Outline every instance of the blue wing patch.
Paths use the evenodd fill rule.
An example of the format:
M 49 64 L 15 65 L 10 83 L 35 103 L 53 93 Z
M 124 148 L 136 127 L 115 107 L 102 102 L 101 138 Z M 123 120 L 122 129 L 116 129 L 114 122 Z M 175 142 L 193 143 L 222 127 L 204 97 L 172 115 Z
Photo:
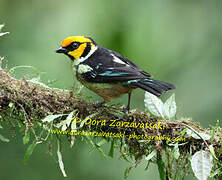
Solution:
M 97 75 L 104 76 L 116 76 L 129 75 L 129 73 L 125 72 L 116 72 L 110 71 L 106 71 Z

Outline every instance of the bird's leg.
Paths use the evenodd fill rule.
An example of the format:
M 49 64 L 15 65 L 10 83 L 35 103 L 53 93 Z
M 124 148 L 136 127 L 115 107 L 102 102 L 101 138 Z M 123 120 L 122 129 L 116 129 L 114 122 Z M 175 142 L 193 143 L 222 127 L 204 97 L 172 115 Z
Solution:
M 123 109 L 126 114 L 128 114 L 130 109 L 130 103 L 131 97 L 131 93 L 132 92 L 128 93 L 128 102 L 127 107 Z
M 98 101 L 94 103 L 94 107 L 97 108 L 103 107 L 101 106 L 106 102 L 104 101 L 100 102 Z
M 130 108 L 130 104 L 131 96 L 131 91 L 128 95 L 128 102 L 127 109 L 129 112 Z

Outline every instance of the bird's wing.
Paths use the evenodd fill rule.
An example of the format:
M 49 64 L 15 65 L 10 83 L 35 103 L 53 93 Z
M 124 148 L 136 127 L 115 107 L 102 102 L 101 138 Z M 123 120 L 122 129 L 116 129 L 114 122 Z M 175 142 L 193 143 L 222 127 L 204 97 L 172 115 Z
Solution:
M 140 69 L 137 65 L 113 51 L 108 50 L 103 48 L 104 49 L 100 50 L 98 54 L 96 54 L 85 61 L 82 63 L 91 67 L 90 70 L 81 74 L 86 81 L 92 82 L 107 83 L 118 82 L 122 82 L 132 80 L 149 78 L 152 76 Z
M 146 76 L 151 78 L 152 76 L 148 73 L 144 71 L 140 68 L 134 63 L 128 59 L 124 57 L 120 54 L 114 51 L 110 50 L 107 50 L 112 54 L 113 54 L 122 61 L 134 68 L 138 71 L 145 75 L 146 75 Z

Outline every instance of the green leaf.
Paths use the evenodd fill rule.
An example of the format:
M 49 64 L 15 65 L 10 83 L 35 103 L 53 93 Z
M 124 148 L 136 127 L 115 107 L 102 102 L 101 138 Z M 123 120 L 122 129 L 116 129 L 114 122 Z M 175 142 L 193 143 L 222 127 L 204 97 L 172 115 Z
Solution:
M 12 102 L 11 102 L 7 105 L 11 108 L 14 107 L 14 103 Z
M 214 159 L 210 153 L 211 152 L 204 151 L 202 150 L 197 152 L 192 156 L 191 163 L 192 169 L 194 173 L 198 180 L 207 180 L 207 179 L 210 174 L 211 170 L 213 166 L 212 160 Z
M 180 154 L 178 144 L 177 142 L 174 146 L 173 153 L 174 158 L 177 159 L 179 158 Z
M 4 33 L 0 33 L 0 37 L 6 34 L 9 34 L 9 32 L 2 32 Z
M 45 117 L 42 121 L 43 122 L 51 122 L 55 119 L 64 115 L 65 114 L 58 114 L 56 115 L 49 115 Z
M 217 158 L 212 144 L 211 146 L 210 144 L 209 148 L 210 152 L 215 159 L 218 160 L 218 158 Z
M 211 136 L 207 134 L 202 133 L 198 133 L 202 138 L 202 139 L 206 140 L 210 140 Z M 197 134 L 193 133 L 192 136 L 193 138 L 197 139 L 201 139 Z
M 0 36 L 2 36 L 9 33 L 10 32 L 2 32 L 4 33 L 0 33 Z M 0 24 L 0 32 L 4 26 L 4 24 Z
M 73 117 L 74 111 L 76 112 L 76 110 L 72 111 L 67 117 L 66 120 L 65 120 L 60 123 L 64 124 L 62 126 L 62 131 L 64 131 L 69 127 L 71 122 L 73 121 Z
M 188 128 L 186 128 L 184 129 L 180 132 L 181 137 L 182 135 L 183 137 L 185 133 L 187 133 Z
M 201 139 L 198 135 L 189 129 L 187 129 L 186 132 L 189 136 L 190 135 L 195 139 Z M 202 138 L 202 139 L 206 140 L 210 140 L 211 136 L 207 134 L 202 133 L 198 133 Z
M 58 161 L 60 169 L 61 170 L 64 177 L 67 177 L 67 175 L 64 168 L 64 164 L 62 158 L 62 154 L 60 150 L 61 148 L 60 149 L 61 144 L 60 146 L 60 142 L 61 141 L 57 140 L 57 146 L 58 144 L 57 149 L 57 151 Z
M 144 100 L 145 106 L 149 111 L 152 114 L 157 117 L 161 117 L 164 118 L 163 109 L 163 102 L 156 96 L 148 92 L 145 93 L 145 98 Z
M 124 172 L 124 179 L 127 179 L 132 168 L 132 166 L 128 167 L 127 167 Z
M 131 161 L 127 159 L 129 157 L 127 155 L 123 154 L 120 156 L 126 161 L 130 163 L 133 163 Z
M 110 151 L 109 149 L 109 154 L 108 155 L 113 158 L 114 156 L 115 142 L 115 138 L 113 138 L 111 144 Z
M 71 126 L 71 130 L 72 132 L 76 132 L 77 130 L 76 121 L 72 121 Z
M 57 128 L 60 128 L 62 125 L 62 131 L 65 131 L 70 125 L 71 123 L 71 130 L 73 130 L 73 125 L 75 122 L 73 119 L 73 115 L 76 114 L 77 110 L 76 108 L 75 110 L 70 113 L 65 120 L 62 121 L 57 124 L 56 125 Z M 63 115 L 65 115 L 64 113 Z M 75 128 L 76 130 L 76 127 Z
M 156 150 L 153 150 L 149 155 L 145 157 L 145 160 L 150 161 L 155 155 L 156 157 Z
M 220 127 L 219 123 L 220 125 L 220 121 L 218 120 L 217 119 L 216 125 L 212 128 L 211 133 L 211 140 L 212 142 L 215 137 L 216 133 Z
M 78 110 L 75 110 L 73 111 L 67 116 L 66 121 L 70 122 L 74 119 L 73 118 L 74 113 Z M 69 124 L 70 124 L 70 123 L 69 122 Z
M 0 32 L 1 30 L 4 26 L 4 24 L 0 24 Z
M 23 140 L 23 144 L 27 144 L 29 142 L 30 136 L 28 132 L 24 135 Z
M 9 139 L 5 138 L 4 136 L 0 134 L 0 140 L 3 142 L 9 142 Z
M 29 145 L 26 151 L 23 162 L 25 163 L 23 164 L 26 164 L 28 160 L 33 152 L 33 151 L 37 144 L 35 143 L 33 143 Z
M 164 104 L 163 110 L 164 108 L 164 116 L 169 119 L 170 119 L 175 116 L 176 112 L 176 107 L 177 109 L 175 99 L 175 94 L 174 94 L 169 98 L 168 98 Z
M 209 177 L 213 177 L 217 175 L 221 174 L 222 168 L 222 167 L 220 168 L 219 168 L 212 172 L 209 176 Z
M 96 145 L 100 147 L 101 146 L 106 143 L 107 143 L 107 140 L 106 139 L 102 139 L 101 141 L 96 144 Z
M 75 136 L 73 135 L 71 135 L 70 144 L 71 149 L 72 148 L 74 144 L 75 140 Z
M 145 169 L 146 171 L 148 169 L 150 162 L 151 159 L 155 156 L 156 156 L 156 150 L 153 150 L 149 155 L 145 157 L 146 158 L 144 159 L 148 161 L 146 166 Z
M 166 176 L 164 163 L 161 157 L 160 152 L 157 152 L 157 162 L 159 174 L 161 180 L 165 180 L 165 178 Z
M 94 143 L 90 137 L 88 136 L 84 136 L 88 142 L 90 142 L 94 148 L 95 148 L 102 154 L 105 159 L 108 159 L 108 157 L 98 145 Z

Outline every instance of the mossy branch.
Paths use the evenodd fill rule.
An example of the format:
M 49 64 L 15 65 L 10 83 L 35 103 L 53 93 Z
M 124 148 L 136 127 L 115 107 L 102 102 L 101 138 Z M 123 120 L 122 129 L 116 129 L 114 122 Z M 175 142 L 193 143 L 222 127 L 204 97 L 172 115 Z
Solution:
M 139 163 L 144 156 L 146 156 L 150 162 L 157 163 L 161 175 L 161 171 L 163 174 L 159 177 L 172 177 L 174 172 L 175 171 L 180 170 L 182 175 L 188 174 L 190 170 L 188 161 L 192 154 L 200 150 L 208 150 L 213 147 L 217 161 L 214 165 L 214 170 L 222 167 L 218 165 L 220 164 L 222 159 L 222 149 L 221 144 L 222 131 L 220 127 L 209 129 L 207 130 L 202 128 L 199 123 L 193 122 L 187 119 L 181 119 L 173 121 L 168 121 L 154 117 L 145 112 L 134 109 L 127 115 L 122 112 L 122 108 L 117 106 L 104 106 L 100 108 L 96 108 L 93 103 L 82 99 L 79 95 L 75 95 L 72 91 L 63 90 L 48 88 L 37 84 L 31 83 L 24 79 L 18 80 L 12 77 L 10 73 L 0 67 L 0 121 L 7 122 L 13 126 L 17 126 L 12 117 L 14 118 L 25 126 L 25 135 L 31 128 L 33 133 L 37 136 L 35 133 L 36 124 L 44 125 L 42 119 L 51 114 L 69 114 L 75 110 L 79 118 L 84 119 L 91 115 L 95 115 L 94 118 L 98 120 L 104 120 L 109 124 L 112 120 L 116 120 L 120 122 L 151 123 L 165 122 L 165 127 L 161 129 L 118 128 L 118 127 L 113 128 L 85 126 L 84 129 L 98 131 L 105 131 L 120 132 L 128 134 L 147 135 L 157 136 L 164 135 L 170 137 L 180 136 L 186 138 L 186 142 L 176 142 L 170 143 L 164 140 L 152 141 L 144 141 L 135 138 L 129 139 L 119 139 L 118 147 L 123 158 L 124 159 L 134 158 L 135 162 L 133 166 Z M 196 133 L 201 139 L 196 138 L 183 132 L 188 128 L 191 129 L 194 134 Z M 207 134 L 212 137 L 206 141 L 200 134 L 203 133 Z M 153 151 L 157 152 L 156 160 L 149 156 Z M 111 147 L 114 147 L 112 138 L 105 138 L 107 142 L 111 142 Z M 175 153 L 175 144 L 177 144 L 178 156 L 169 153 Z M 131 166 L 126 170 L 126 174 L 133 167 Z M 219 177 L 218 173 L 215 177 Z

